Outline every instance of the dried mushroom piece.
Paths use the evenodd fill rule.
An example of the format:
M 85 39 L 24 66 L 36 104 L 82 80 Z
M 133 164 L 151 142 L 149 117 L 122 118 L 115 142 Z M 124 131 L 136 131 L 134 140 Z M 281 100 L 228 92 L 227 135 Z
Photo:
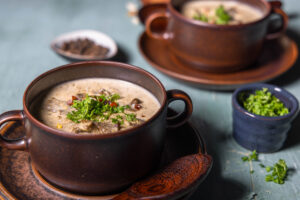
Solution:
M 74 124 L 73 132 L 78 133 L 86 132 L 90 132 L 94 129 L 98 129 L 97 128 L 93 122 L 91 121 L 86 120 L 82 121 L 80 122 L 82 123 Z
M 140 99 L 136 98 L 134 98 L 130 103 L 130 107 L 132 111 L 136 111 L 141 109 L 142 107 L 142 101 Z

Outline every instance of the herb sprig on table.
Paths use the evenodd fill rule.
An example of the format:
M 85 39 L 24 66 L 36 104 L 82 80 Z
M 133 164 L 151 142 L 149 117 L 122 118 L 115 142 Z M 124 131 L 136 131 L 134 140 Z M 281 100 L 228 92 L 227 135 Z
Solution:
M 125 110 L 131 107 L 129 105 L 121 106 L 116 102 L 121 97 L 117 94 L 113 94 L 111 95 L 107 95 L 93 96 L 87 95 L 81 100 L 73 96 L 71 105 L 75 110 L 67 114 L 67 118 L 71 120 L 76 123 L 80 123 L 83 120 L 87 120 L 97 122 L 99 122 L 111 119 L 112 123 L 122 125 L 124 122 L 124 120 L 131 121 L 136 121 L 136 115 L 132 113 L 125 113 Z M 114 116 L 116 117 L 111 118 L 112 114 L 118 114 Z
M 250 152 L 252 153 L 247 156 L 243 156 L 241 159 L 245 162 L 246 161 L 258 161 L 258 155 L 255 149 L 253 152 Z
M 270 93 L 267 88 L 263 88 L 262 90 L 257 90 L 256 89 L 255 94 L 251 94 L 247 97 L 245 96 L 246 94 L 245 93 L 241 93 L 239 97 L 240 102 L 242 102 L 244 108 L 249 112 L 258 115 L 271 117 L 282 116 L 289 113 L 289 111 L 280 100 Z
M 287 166 L 285 160 L 281 159 L 279 159 L 279 161 L 272 166 L 265 166 L 264 164 L 260 163 L 260 167 L 265 168 L 268 173 L 271 172 L 271 173 L 266 175 L 265 180 L 267 182 L 273 182 L 279 184 L 284 184 L 287 176 L 288 167 Z M 252 153 L 247 156 L 244 156 L 241 158 L 244 162 L 249 161 L 247 162 L 255 161 L 259 161 L 258 159 L 258 155 L 255 149 Z M 250 170 L 250 174 L 254 173 L 254 170 Z

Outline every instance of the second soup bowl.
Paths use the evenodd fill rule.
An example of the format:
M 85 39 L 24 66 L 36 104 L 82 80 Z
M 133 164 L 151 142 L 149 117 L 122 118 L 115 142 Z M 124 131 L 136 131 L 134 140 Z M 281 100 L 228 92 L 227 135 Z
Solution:
M 186 122 L 191 115 L 193 107 L 192 102 L 188 95 L 181 91 L 177 90 L 172 90 L 166 91 L 164 87 L 158 79 L 148 72 L 142 69 L 126 64 L 114 62 L 91 61 L 71 64 L 59 67 L 42 74 L 30 83 L 25 92 L 23 98 L 23 110 L 19 110 L 9 111 L 0 115 L 0 126 L 9 121 L 21 121 L 25 129 L 25 137 L 14 140 L 8 140 L 4 136 L 0 136 L 0 142 L 2 147 L 10 149 L 28 151 L 30 155 L 32 164 L 45 179 L 54 185 L 73 192 L 88 194 L 102 194 L 115 192 L 125 188 L 138 179 L 143 177 L 156 168 L 160 159 L 167 127 L 176 127 L 181 125 Z M 127 81 L 143 87 L 154 95 L 161 105 L 158 111 L 147 121 L 130 129 L 103 135 L 79 135 L 52 128 L 42 123 L 34 114 L 32 106 L 35 99 L 50 88 L 64 82 L 83 78 L 109 78 Z M 167 112 L 168 104 L 175 100 L 182 100 L 185 104 L 185 110 L 180 114 L 170 118 L 167 117 Z
M 287 27 L 288 19 L 287 15 L 280 8 L 277 4 L 268 2 L 264 0 L 243 0 L 233 1 L 231 0 L 217 1 L 220 6 L 228 2 L 236 2 L 241 3 L 245 6 L 257 10 L 261 13 L 261 17 L 254 21 L 248 23 L 233 25 L 220 25 L 212 24 L 188 18 L 182 14 L 182 7 L 187 3 L 191 2 L 191 0 L 170 0 L 165 11 L 153 12 L 146 20 L 145 25 L 146 32 L 149 37 L 160 40 L 166 43 L 176 62 L 179 62 L 199 69 L 203 71 L 214 72 L 228 72 L 237 71 L 243 68 L 247 67 L 255 62 L 260 54 L 265 40 L 271 40 L 280 37 L 285 31 Z M 280 16 L 282 26 L 272 33 L 268 31 L 270 24 L 270 15 L 275 14 Z M 215 2 L 210 0 L 197 0 L 200 2 Z

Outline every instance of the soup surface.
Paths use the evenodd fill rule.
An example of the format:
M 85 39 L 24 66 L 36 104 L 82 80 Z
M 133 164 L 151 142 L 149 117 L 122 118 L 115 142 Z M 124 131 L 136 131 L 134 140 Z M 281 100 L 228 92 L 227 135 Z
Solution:
M 40 121 L 53 128 L 77 134 L 107 134 L 133 127 L 146 121 L 154 115 L 160 109 L 160 104 L 156 98 L 147 90 L 139 86 L 129 82 L 120 80 L 103 78 L 91 78 L 87 79 L 80 79 L 63 83 L 52 88 L 41 100 L 37 100 L 39 103 L 37 114 L 36 114 Z
M 191 1 L 184 4 L 181 11 L 183 15 L 189 18 L 213 24 L 226 25 L 232 25 L 249 23 L 258 20 L 263 17 L 263 13 L 257 9 L 250 6 L 246 4 L 236 1 Z

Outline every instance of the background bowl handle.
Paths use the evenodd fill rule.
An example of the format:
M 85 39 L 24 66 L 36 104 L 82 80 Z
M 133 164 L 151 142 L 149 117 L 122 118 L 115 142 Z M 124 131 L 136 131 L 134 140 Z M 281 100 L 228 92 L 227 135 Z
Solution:
M 6 139 L 1 133 L 0 136 L 0 145 L 8 149 L 17 150 L 26 150 L 27 148 L 27 141 L 24 139 L 26 138 L 14 139 L 15 140 Z M 14 111 L 9 111 L 4 113 L 0 115 L 0 131 L 2 131 L 2 128 L 1 128 L 4 123 L 11 121 L 22 121 L 24 120 L 24 116 L 22 111 L 20 110 L 12 110 Z
M 273 1 L 275 2 L 269 2 L 272 10 L 272 14 L 278 14 L 281 18 L 281 26 L 277 31 L 273 33 L 269 33 L 266 35 L 266 39 L 270 40 L 278 38 L 284 34 L 287 28 L 288 24 L 288 17 L 286 13 L 279 7 L 281 7 L 281 3 L 277 1 Z
M 167 127 L 170 128 L 174 128 L 178 127 L 182 125 L 189 119 L 191 115 L 193 110 L 193 106 L 192 101 L 188 95 L 184 92 L 180 90 L 168 90 L 167 93 L 167 104 L 169 104 L 172 102 L 176 100 L 182 100 L 185 104 L 185 106 L 183 112 L 182 112 L 177 115 L 169 117 L 167 117 Z
M 166 40 L 171 38 L 171 33 L 169 33 L 165 30 L 161 30 L 156 32 L 152 30 L 152 26 L 154 26 L 154 24 L 156 28 L 161 29 L 161 27 L 167 27 L 167 25 L 169 18 L 169 14 L 165 12 L 155 12 L 157 13 L 153 13 L 148 17 L 147 18 L 145 24 L 145 29 L 148 36 L 152 38 L 162 40 Z M 157 21 L 157 24 L 155 25 L 155 21 Z

